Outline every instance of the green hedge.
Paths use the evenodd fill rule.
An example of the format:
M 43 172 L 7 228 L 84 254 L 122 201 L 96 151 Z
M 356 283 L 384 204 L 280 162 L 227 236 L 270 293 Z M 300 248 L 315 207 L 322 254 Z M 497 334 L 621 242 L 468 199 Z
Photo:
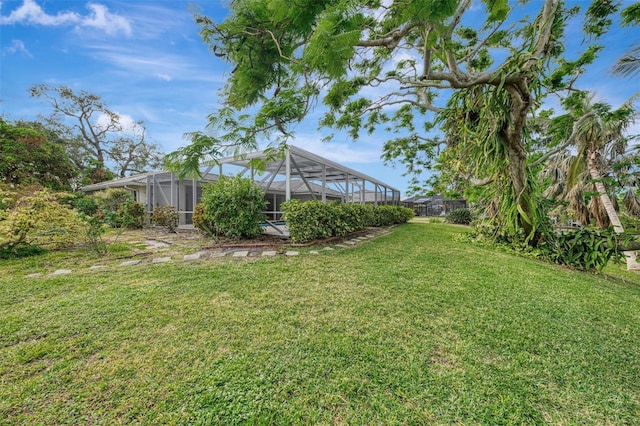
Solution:
M 414 214 L 411 209 L 397 206 L 379 206 L 356 204 L 330 203 L 324 203 L 317 201 L 300 202 L 299 200 L 290 200 L 282 205 L 284 216 L 292 241 L 298 243 L 336 236 L 344 236 L 350 233 L 369 227 L 377 227 L 403 223 L 412 218 Z

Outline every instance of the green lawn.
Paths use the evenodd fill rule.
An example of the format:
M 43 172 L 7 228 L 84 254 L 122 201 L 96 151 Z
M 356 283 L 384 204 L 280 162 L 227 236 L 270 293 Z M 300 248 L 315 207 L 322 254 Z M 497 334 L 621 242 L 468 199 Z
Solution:
M 298 256 L 238 261 L 230 258 L 200 262 L 147 265 L 54 277 L 24 278 L 40 261 L 65 266 L 61 254 L 0 263 L 0 424 L 413 424 L 639 424 L 640 420 L 640 276 L 623 273 L 618 266 L 609 268 L 609 276 L 576 272 L 464 242 L 455 237 L 466 228 L 435 224 L 413 223 L 394 228 L 391 234 L 349 249 Z

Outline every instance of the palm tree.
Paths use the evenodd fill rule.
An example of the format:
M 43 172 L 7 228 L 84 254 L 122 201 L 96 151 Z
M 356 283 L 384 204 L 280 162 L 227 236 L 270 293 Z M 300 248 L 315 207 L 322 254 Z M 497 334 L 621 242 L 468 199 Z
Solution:
M 617 211 L 615 192 L 604 183 L 613 177 L 613 164 L 626 155 L 630 138 L 626 136 L 627 129 L 634 121 L 636 114 L 629 100 L 613 112 L 609 105 L 601 102 L 593 103 L 592 98 L 585 96 L 572 110 L 569 114 L 573 122 L 572 130 L 565 144 L 575 148 L 575 155 L 571 155 L 571 150 L 564 150 L 549 159 L 543 176 L 551 179 L 552 184 L 546 191 L 547 196 L 559 195 L 568 201 L 583 223 L 589 223 L 589 219 L 593 219 L 599 227 L 606 228 L 611 225 L 616 233 L 621 234 L 624 230 Z M 640 264 L 636 262 L 636 252 L 624 252 L 627 259 L 627 269 L 640 270 Z M 635 191 L 627 193 L 624 199 L 629 205 L 631 211 L 640 204 Z M 592 197 L 589 206 L 585 205 L 585 192 L 596 192 L 598 197 Z M 562 116 L 562 121 L 567 122 L 567 116 Z
M 640 73 L 640 45 L 637 45 L 623 55 L 616 63 L 611 69 L 611 73 L 625 77 L 633 78 Z
M 611 69 L 612 73 L 626 77 L 632 78 L 640 73 L 640 43 L 622 56 Z M 640 1 L 626 8 L 621 13 L 621 24 L 623 27 L 635 25 L 640 25 Z

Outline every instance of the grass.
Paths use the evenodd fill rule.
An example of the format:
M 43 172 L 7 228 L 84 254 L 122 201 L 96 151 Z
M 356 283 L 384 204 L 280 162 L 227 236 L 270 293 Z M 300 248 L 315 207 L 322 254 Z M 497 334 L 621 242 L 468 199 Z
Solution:
M 81 272 L 58 277 L 24 278 L 39 263 L 78 263 L 73 255 L 49 254 L 37 260 L 3 261 L 0 298 L 0 424 L 187 424 L 637 424 L 640 417 L 640 279 L 612 266 L 604 276 L 580 273 L 464 243 L 455 237 L 465 228 L 438 224 L 413 223 L 394 228 L 391 234 L 349 249 L 310 255 L 241 261 L 230 259 L 187 264 L 142 265 L 105 272 Z

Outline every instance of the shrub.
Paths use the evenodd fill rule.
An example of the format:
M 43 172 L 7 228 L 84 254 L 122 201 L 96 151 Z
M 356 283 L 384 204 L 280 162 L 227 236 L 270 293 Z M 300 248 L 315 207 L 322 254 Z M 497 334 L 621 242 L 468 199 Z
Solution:
M 122 188 L 111 188 L 97 193 L 96 193 L 93 198 L 97 207 L 104 218 L 104 222 L 108 225 L 114 228 L 120 228 L 139 229 L 143 228 L 146 222 L 146 210 L 145 206 L 134 201 L 128 191 Z M 81 206 L 85 205 L 90 206 L 90 201 L 81 201 Z M 85 211 L 81 210 L 87 215 L 91 215 L 96 212 Z M 75 201 L 72 205 L 77 205 Z
M 69 207 L 58 202 L 58 197 L 47 190 L 43 190 L 18 200 L 13 208 L 3 213 L 3 217 L 0 221 L 0 247 L 14 247 L 22 245 L 32 245 L 44 248 L 57 249 L 75 244 L 79 238 L 86 234 L 87 225 L 79 216 L 77 212 Z
M 146 220 L 146 209 L 144 205 L 133 201 L 126 201 L 118 210 L 118 215 L 121 226 L 133 229 L 140 229 L 144 227 Z
M 153 211 L 151 218 L 151 223 L 157 226 L 166 227 L 169 232 L 175 232 L 177 228 L 179 219 L 177 211 L 171 206 L 156 206 Z
M 89 195 L 82 193 L 75 193 L 71 194 L 60 196 L 60 203 L 68 205 L 73 208 L 79 212 L 89 216 L 94 215 L 98 210 L 98 204 L 95 198 Z
M 447 214 L 446 219 L 447 223 L 458 224 L 462 224 L 469 225 L 473 219 L 472 214 L 470 210 L 466 208 L 460 208 L 452 211 Z
M 94 197 L 99 209 L 104 213 L 109 212 L 117 212 L 122 206 L 124 204 L 128 202 L 133 201 L 132 197 L 128 191 L 122 188 L 110 188 L 103 191 L 100 191 L 94 194 Z
M 0 247 L 0 259 L 5 260 L 14 259 L 18 259 L 42 254 L 47 253 L 47 250 L 41 247 L 33 245 L 25 244 L 21 244 L 23 245 Z
M 234 238 L 246 237 L 251 238 L 260 235 L 263 231 L 260 224 L 265 221 L 267 217 L 262 213 L 267 207 L 267 203 L 264 198 L 264 191 L 250 179 L 237 177 L 221 177 L 217 182 L 204 186 L 201 202 L 204 211 L 203 216 L 204 220 L 213 226 L 212 232 L 216 235 L 221 235 Z
M 213 224 L 206 220 L 204 216 L 205 212 L 205 207 L 199 203 L 195 205 L 193 214 L 192 219 L 193 226 L 199 229 L 209 236 L 214 236 L 213 230 L 214 228 Z

